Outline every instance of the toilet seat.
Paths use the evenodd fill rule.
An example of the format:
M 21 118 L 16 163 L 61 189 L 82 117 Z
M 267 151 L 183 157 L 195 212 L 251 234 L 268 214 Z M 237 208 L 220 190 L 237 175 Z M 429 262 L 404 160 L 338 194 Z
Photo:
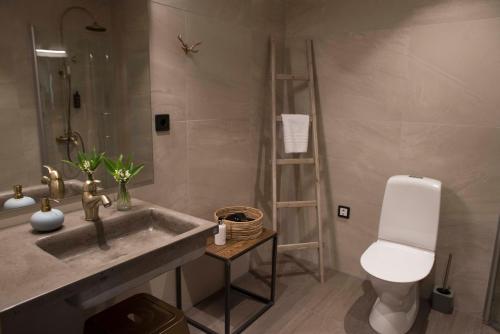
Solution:
M 371 245 L 363 254 L 360 261 L 362 266 L 366 272 L 373 276 L 386 281 L 398 283 L 409 283 L 419 281 L 427 276 L 431 271 L 434 261 L 434 252 L 429 251 L 409 246 L 383 240 L 378 240 Z

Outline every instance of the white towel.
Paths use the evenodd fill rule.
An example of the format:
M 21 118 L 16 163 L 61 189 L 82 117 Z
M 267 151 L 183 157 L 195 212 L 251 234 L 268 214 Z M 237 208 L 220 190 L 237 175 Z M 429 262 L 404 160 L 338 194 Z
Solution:
M 308 147 L 309 125 L 309 115 L 297 114 L 282 114 L 285 153 L 303 153 L 307 152 Z

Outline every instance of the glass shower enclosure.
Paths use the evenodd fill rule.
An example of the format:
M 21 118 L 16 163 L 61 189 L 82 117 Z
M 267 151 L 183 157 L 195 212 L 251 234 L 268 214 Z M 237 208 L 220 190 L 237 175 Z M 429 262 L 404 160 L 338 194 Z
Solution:
M 33 55 L 35 90 L 41 158 L 41 164 L 56 168 L 65 180 L 86 178 L 81 173 L 63 160 L 75 160 L 79 151 L 90 151 L 105 152 L 107 157 L 116 158 L 121 154 L 132 159 L 137 164 L 145 164 L 145 169 L 131 181 L 131 186 L 151 183 L 154 175 L 149 58 L 149 2 L 145 0 L 108 0 L 104 1 L 84 0 L 77 5 L 70 0 L 52 1 L 51 10 L 30 17 L 31 27 L 30 31 Z M 118 189 L 115 180 L 102 168 L 98 168 L 95 177 L 101 181 L 101 187 Z M 36 6 L 45 7 L 35 0 L 30 0 Z
M 59 170 L 65 179 L 82 178 L 77 171 L 61 160 L 74 160 L 78 151 L 87 151 L 95 149 L 111 156 L 117 153 L 115 140 L 113 112 L 113 56 L 109 46 L 112 45 L 109 34 L 106 30 L 94 32 L 83 27 L 69 29 L 64 35 L 64 41 L 56 40 L 63 34 L 31 25 L 31 34 L 34 52 L 35 73 L 41 141 L 42 162 Z M 97 178 L 101 180 L 105 187 L 112 184 L 110 177 L 101 171 Z

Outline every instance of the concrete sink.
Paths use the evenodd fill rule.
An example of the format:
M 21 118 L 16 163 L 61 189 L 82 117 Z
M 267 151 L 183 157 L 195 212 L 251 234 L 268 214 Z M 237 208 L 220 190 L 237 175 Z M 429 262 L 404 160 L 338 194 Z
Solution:
M 153 208 L 145 208 L 137 211 L 127 212 L 95 222 L 88 222 L 87 224 L 71 230 L 65 231 L 39 239 L 36 244 L 41 249 L 71 266 L 86 267 L 98 267 L 102 264 L 108 264 L 129 259 L 166 245 L 200 226 L 190 216 L 178 214 L 174 216 L 165 210 Z
M 217 230 L 216 223 L 135 199 L 131 211 L 121 212 L 111 208 L 100 210 L 101 220 L 94 222 L 84 221 L 84 213 L 81 209 L 71 210 L 79 207 L 79 203 L 68 204 L 65 208 L 65 221 L 62 229 L 46 234 L 40 234 L 33 231 L 30 224 L 24 223 L 0 230 L 0 254 L 10 254 L 0 259 L 0 315 L 3 329 L 10 328 L 4 333 L 36 333 L 41 327 L 52 328 L 54 321 L 52 309 L 64 310 L 64 323 L 56 322 L 71 329 L 53 332 L 74 333 L 74 320 L 81 321 L 78 326 L 83 327 L 83 311 L 95 308 L 135 288 L 139 289 L 156 277 L 196 259 L 205 253 L 207 238 Z M 38 315 L 37 321 L 33 321 L 33 313 Z

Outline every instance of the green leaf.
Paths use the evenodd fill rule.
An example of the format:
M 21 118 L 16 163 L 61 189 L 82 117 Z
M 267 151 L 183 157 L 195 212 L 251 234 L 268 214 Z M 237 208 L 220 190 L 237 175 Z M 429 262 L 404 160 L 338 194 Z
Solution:
M 79 151 L 77 154 L 77 158 L 79 166 L 80 165 L 82 165 L 84 160 L 85 160 L 84 154 L 83 153 Z
M 75 168 L 79 169 L 79 165 L 72 161 L 66 160 L 60 160 L 63 162 L 70 165 L 71 166 Z
M 131 173 L 131 177 L 133 177 L 140 173 L 140 171 L 144 168 L 144 164 L 141 164 L 130 171 Z
M 115 168 L 116 170 L 115 164 L 112 159 L 106 158 L 104 156 L 103 160 L 105 167 L 109 174 L 113 175 Z

